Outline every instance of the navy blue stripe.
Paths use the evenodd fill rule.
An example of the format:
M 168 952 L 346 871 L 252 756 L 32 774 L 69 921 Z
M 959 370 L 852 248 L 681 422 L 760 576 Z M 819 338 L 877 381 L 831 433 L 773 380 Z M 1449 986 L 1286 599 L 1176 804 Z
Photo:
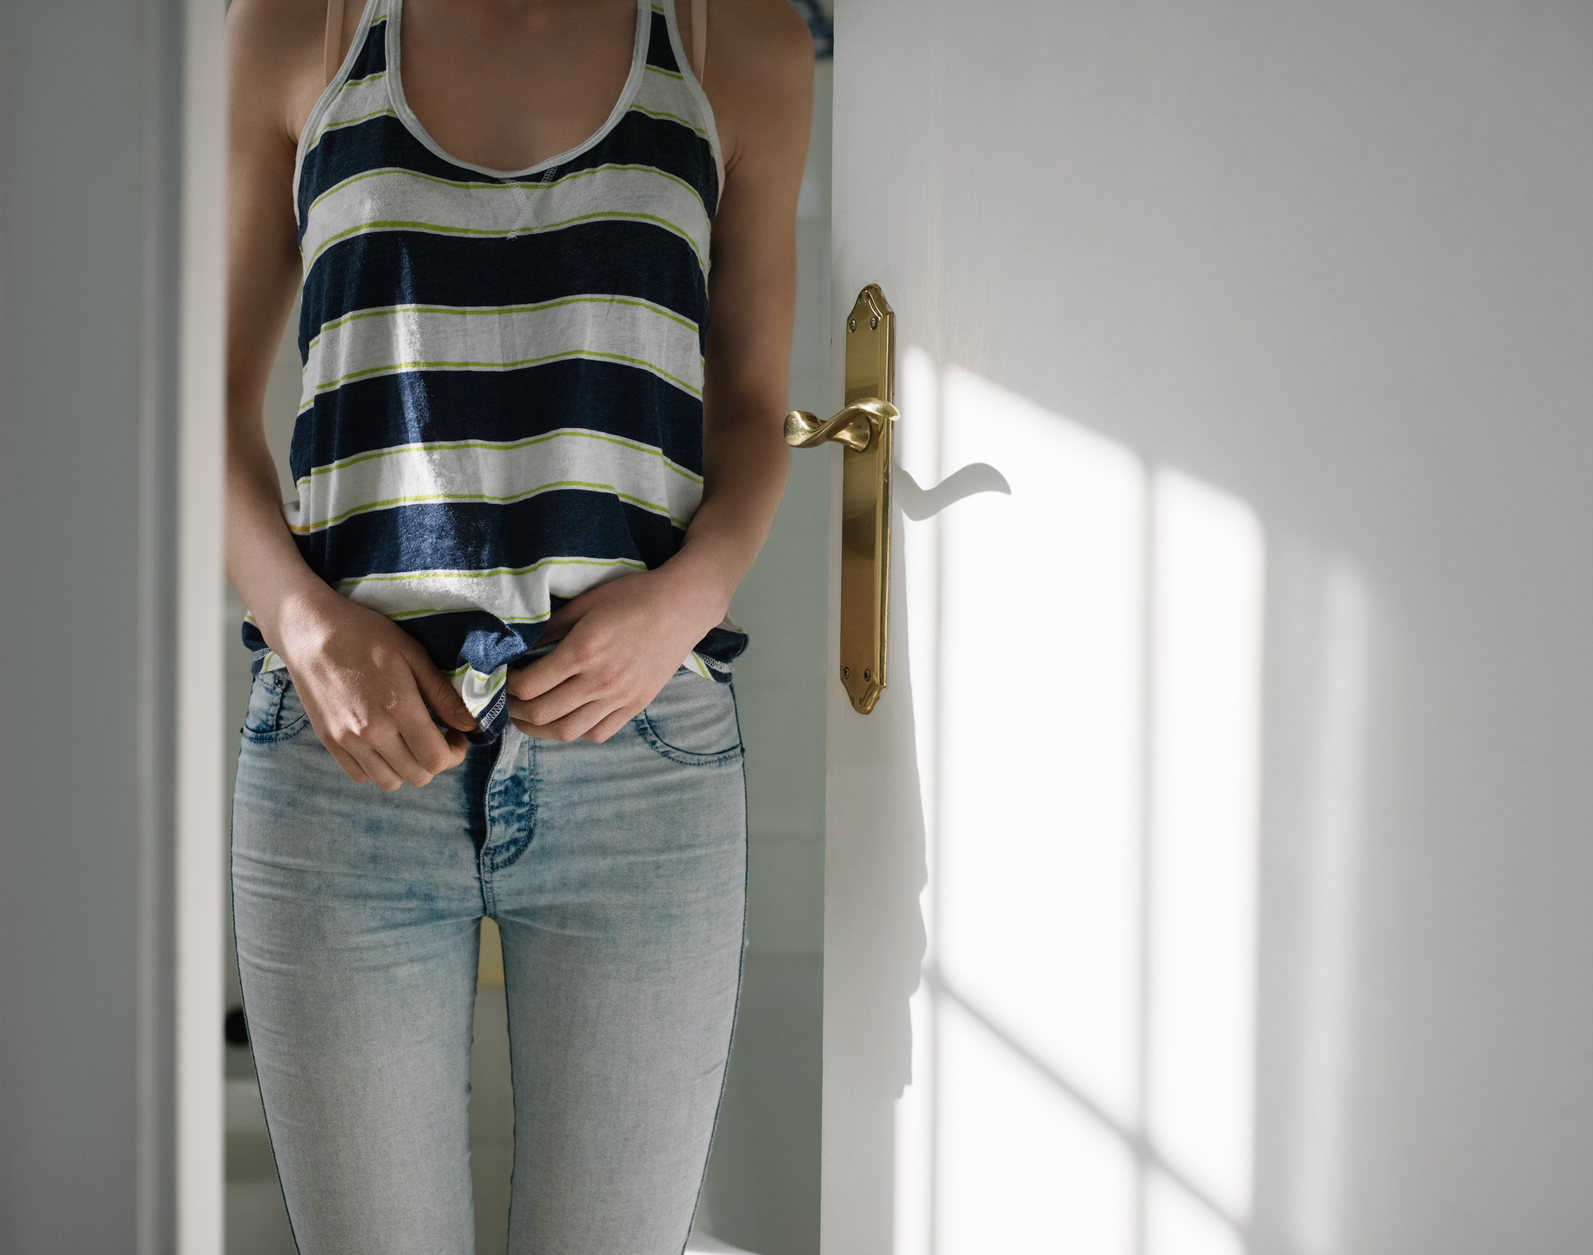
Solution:
M 384 231 L 337 242 L 318 257 L 304 287 L 300 353 L 325 324 L 352 312 L 401 304 L 482 307 L 528 305 L 584 294 L 612 294 L 650 301 L 694 323 L 705 345 L 708 315 L 706 273 L 690 244 L 670 230 L 642 222 L 602 221 L 509 239 L 457 237 L 420 231 Z M 643 369 L 605 361 L 570 360 L 512 371 L 419 371 L 360 380 L 319 396 L 296 426 L 291 457 L 294 474 L 375 449 L 410 443 L 466 440 L 513 441 L 568 427 L 597 430 L 659 449 L 674 462 L 699 474 L 702 464 L 702 402 Z M 598 490 L 553 491 L 509 506 L 454 502 L 373 510 L 296 541 L 309 566 L 331 584 L 383 572 L 527 568 L 550 556 L 629 561 L 654 569 L 675 554 L 684 534 L 667 519 Z M 297 204 L 301 225 L 310 218 L 312 202 L 333 186 L 373 169 L 400 168 L 442 180 L 467 183 L 514 181 L 468 169 L 433 152 L 396 117 L 384 115 L 324 131 L 302 162 Z M 688 124 L 648 116 L 632 107 L 596 144 L 554 170 L 537 172 L 554 178 L 605 165 L 650 166 L 685 181 L 713 217 L 720 189 L 712 146 Z M 523 658 L 541 635 L 542 625 L 505 625 L 482 609 L 399 620 L 443 668 L 451 670 L 464 660 L 481 672 Z M 646 64 L 680 74 L 664 15 L 654 13 L 644 28 Z M 385 21 L 367 31 L 349 77 L 362 78 L 387 70 Z M 721 681 L 746 638 L 716 629 L 697 647 Z M 662 110 L 693 118 L 698 102 L 683 82 Z M 501 704 L 483 715 L 486 739 L 500 732 L 507 718 Z M 245 641 L 263 648 L 258 632 L 246 626 Z M 373 203 L 371 219 L 396 216 Z M 333 101 L 332 115 L 353 113 Z
M 452 181 L 509 183 L 518 180 L 493 177 L 442 159 L 421 143 L 398 117 L 386 114 L 325 132 L 302 162 L 298 194 L 299 240 L 301 246 L 310 206 L 319 196 L 342 181 L 371 169 L 397 167 Z M 599 143 L 555 169 L 555 177 L 607 164 L 650 165 L 681 179 L 694 189 L 712 220 L 717 199 L 717 172 L 710 143 L 683 125 L 633 110 L 628 111 Z
M 460 371 L 407 372 L 360 380 L 318 396 L 313 407 L 298 418 L 293 435 L 289 462 L 296 481 L 313 469 L 371 450 L 413 443 L 465 440 L 513 441 L 565 427 L 581 427 L 660 448 L 666 458 L 696 474 L 702 474 L 702 403 L 647 371 L 609 362 L 574 359 L 506 372 Z
M 362 79 L 387 70 L 386 50 L 387 19 L 383 18 L 368 29 L 363 45 L 351 68 L 347 81 Z
M 477 172 L 466 170 L 435 155 L 429 148 L 422 144 L 396 116 L 386 114 L 325 132 L 302 160 L 298 193 L 299 237 L 301 245 L 311 203 L 327 190 L 350 177 L 372 169 L 398 167 L 449 180 L 484 182 L 495 181 Z
M 550 232 L 507 238 L 471 238 L 410 231 L 376 231 L 350 237 L 326 249 L 305 280 L 298 342 L 302 362 L 323 325 L 358 310 L 405 304 L 482 307 L 524 305 L 576 295 L 597 294 L 628 296 L 651 301 L 698 325 L 699 351 L 705 351 L 708 298 L 704 275 L 690 242 L 662 227 L 638 221 L 594 221 Z
M 628 559 L 655 568 L 673 556 L 683 535 L 667 518 L 625 503 L 608 493 L 574 489 L 550 492 L 508 505 L 469 503 L 417 504 L 359 514 L 327 530 L 294 538 L 307 563 L 330 583 L 370 574 L 441 569 L 454 570 L 528 567 L 544 557 L 566 555 L 603 560 Z
M 489 674 L 499 666 L 515 661 L 533 647 L 546 629 L 546 623 L 524 624 L 505 624 L 483 610 L 448 613 L 405 621 L 406 630 L 424 645 L 438 666 L 449 672 L 466 660 L 480 672 Z
M 602 141 L 558 168 L 560 175 L 605 164 L 649 164 L 681 178 L 696 190 L 711 219 L 714 215 L 717 202 L 717 171 L 711 143 L 689 127 L 664 119 L 659 119 L 632 109 L 625 114 Z
M 658 12 L 652 12 L 646 57 L 647 64 L 679 73 L 679 66 L 674 56 L 673 49 L 669 36 L 666 16 Z M 665 0 L 667 4 L 674 0 Z
M 747 643 L 747 638 L 745 634 L 714 627 L 695 648 L 695 651 L 713 660 L 728 664 L 745 650 Z

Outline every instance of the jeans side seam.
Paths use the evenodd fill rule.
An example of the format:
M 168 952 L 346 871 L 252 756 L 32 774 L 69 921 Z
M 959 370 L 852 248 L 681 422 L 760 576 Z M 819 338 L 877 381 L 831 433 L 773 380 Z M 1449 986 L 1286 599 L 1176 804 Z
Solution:
M 266 1127 L 268 1149 L 272 1157 L 272 1163 L 295 1251 L 302 1255 L 302 1249 L 288 1202 L 275 1147 L 269 1114 L 266 1110 L 259 1078 L 258 1063 L 254 1056 L 252 1037 L 249 1042 L 251 1062 L 254 1066 L 256 1090 L 261 1099 L 262 1117 Z M 237 919 L 235 879 L 233 873 L 235 859 L 232 845 L 229 819 L 228 866 L 228 894 L 231 904 L 235 964 L 238 964 L 240 1008 L 243 1012 L 246 1036 L 248 1032 L 247 996 L 244 991 L 241 968 L 241 956 L 237 942 Z
M 746 778 L 744 770 L 742 775 L 744 806 L 742 832 L 743 856 L 743 915 L 736 987 L 736 995 L 731 1018 L 731 1027 L 725 1055 L 725 1060 L 707 1154 L 705 1155 L 698 1190 L 681 1255 L 685 1255 L 685 1248 L 689 1246 L 696 1215 L 700 1209 L 702 1191 L 705 1185 L 713 1148 L 718 1132 L 718 1124 L 726 1091 L 744 981 L 745 959 L 747 948 L 747 921 L 750 884 L 750 827 L 746 821 L 747 789 Z M 739 734 L 739 711 L 737 714 Z

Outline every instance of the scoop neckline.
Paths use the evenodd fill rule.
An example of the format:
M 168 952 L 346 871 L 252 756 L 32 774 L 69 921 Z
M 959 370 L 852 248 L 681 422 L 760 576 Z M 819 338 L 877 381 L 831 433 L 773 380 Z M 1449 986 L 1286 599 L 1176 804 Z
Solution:
M 390 0 L 386 36 L 387 87 L 391 102 L 400 120 L 416 139 L 435 155 L 454 166 L 499 179 L 518 179 L 559 166 L 588 150 L 607 136 L 630 108 L 644 72 L 651 24 L 652 0 L 637 0 L 637 16 L 631 69 L 619 97 L 608 118 L 593 135 L 577 145 L 531 166 L 516 170 L 502 170 L 463 160 L 448 152 L 429 133 L 410 107 L 403 87 L 401 67 L 401 25 L 404 0 Z

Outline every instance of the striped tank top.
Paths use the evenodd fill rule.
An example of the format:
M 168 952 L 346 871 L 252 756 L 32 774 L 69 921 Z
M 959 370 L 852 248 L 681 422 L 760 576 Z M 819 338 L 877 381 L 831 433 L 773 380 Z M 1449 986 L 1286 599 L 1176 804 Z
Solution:
M 499 172 L 452 158 L 431 139 L 406 103 L 400 73 L 401 0 L 368 0 L 354 45 L 305 125 L 298 151 L 293 196 L 304 275 L 299 340 L 305 380 L 289 458 L 299 497 L 283 511 L 308 566 L 345 596 L 389 616 L 417 638 L 454 682 L 489 741 L 504 730 L 507 670 L 530 655 L 554 607 L 610 579 L 659 566 L 677 551 L 702 493 L 702 395 L 710 229 L 724 172 L 712 112 L 685 58 L 672 8 L 639 0 L 632 66 L 619 101 L 601 130 L 581 145 L 525 171 Z M 707 679 L 725 680 L 746 639 L 728 620 L 701 641 L 684 665 Z M 250 618 L 243 627 L 258 670 L 281 667 Z

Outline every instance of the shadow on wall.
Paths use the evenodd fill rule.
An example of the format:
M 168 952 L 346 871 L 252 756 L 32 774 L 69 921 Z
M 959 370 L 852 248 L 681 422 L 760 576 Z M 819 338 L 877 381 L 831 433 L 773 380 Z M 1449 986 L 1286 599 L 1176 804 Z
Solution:
M 1148 468 L 1134 452 L 971 373 L 910 347 L 904 356 L 902 474 L 904 604 L 913 635 L 896 715 L 915 731 L 925 869 L 889 868 L 897 896 L 922 883 L 923 977 L 911 999 L 911 1073 L 894 1114 L 893 1238 L 897 1255 L 1047 1249 L 1090 1255 L 1238 1255 L 1248 1249 L 1255 1202 L 1264 626 L 1311 684 L 1289 694 L 1291 753 L 1312 766 L 1291 788 L 1313 818 L 1297 843 L 1310 892 L 1278 927 L 1277 947 L 1297 957 L 1303 995 L 1275 1014 L 1296 1027 L 1292 1058 L 1268 1063 L 1292 1097 L 1294 1213 L 1302 1251 L 1328 1250 L 1345 1145 L 1338 1125 L 1352 1079 L 1348 1029 L 1370 622 L 1367 595 L 1354 568 L 1286 548 L 1270 556 L 1259 518 L 1243 501 L 1171 468 Z M 873 1016 L 895 1014 L 899 999 L 880 996 Z

